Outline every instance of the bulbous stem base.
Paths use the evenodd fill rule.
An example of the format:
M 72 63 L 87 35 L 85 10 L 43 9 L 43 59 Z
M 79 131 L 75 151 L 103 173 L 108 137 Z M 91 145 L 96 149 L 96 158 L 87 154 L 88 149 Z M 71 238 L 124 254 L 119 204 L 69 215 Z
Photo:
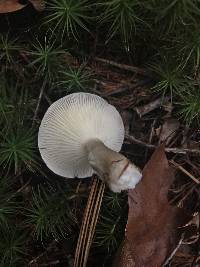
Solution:
M 127 189 L 134 188 L 139 181 L 141 179 L 142 175 L 139 169 L 133 164 L 123 155 L 110 149 L 102 142 L 98 139 L 93 139 L 86 143 L 85 148 L 87 150 L 89 163 L 93 169 L 104 182 L 107 183 L 110 188 L 113 192 L 120 192 Z

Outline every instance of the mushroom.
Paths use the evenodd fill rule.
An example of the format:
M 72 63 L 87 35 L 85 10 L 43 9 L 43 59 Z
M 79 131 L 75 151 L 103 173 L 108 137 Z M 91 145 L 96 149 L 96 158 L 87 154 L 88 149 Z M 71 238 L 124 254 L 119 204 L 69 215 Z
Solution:
M 54 102 L 48 109 L 43 118 L 39 129 L 38 140 L 38 144 L 41 155 L 48 168 L 58 175 L 69 178 L 77 177 L 82 178 L 88 177 L 95 173 L 108 185 L 113 192 L 119 192 L 130 188 L 134 188 L 141 178 L 141 171 L 123 155 L 119 153 L 124 139 L 124 127 L 122 119 L 116 108 L 108 103 L 102 98 L 93 94 L 80 92 L 68 95 Z

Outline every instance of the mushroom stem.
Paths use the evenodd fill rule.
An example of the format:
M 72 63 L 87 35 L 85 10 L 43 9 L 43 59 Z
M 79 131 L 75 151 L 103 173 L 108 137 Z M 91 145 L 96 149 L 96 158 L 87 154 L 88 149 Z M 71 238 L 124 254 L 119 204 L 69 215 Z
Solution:
M 85 147 L 88 154 L 88 159 L 89 163 L 93 169 L 103 181 L 107 183 L 111 190 L 115 192 L 120 192 L 127 189 L 134 188 L 137 183 L 138 183 L 142 176 L 141 171 L 133 164 L 123 155 L 117 152 L 112 150 L 106 146 L 98 139 L 93 139 L 86 143 Z

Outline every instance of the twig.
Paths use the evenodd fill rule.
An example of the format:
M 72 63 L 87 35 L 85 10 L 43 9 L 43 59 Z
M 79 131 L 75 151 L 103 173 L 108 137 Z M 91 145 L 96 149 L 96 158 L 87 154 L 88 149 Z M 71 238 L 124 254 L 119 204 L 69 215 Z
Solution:
M 144 76 L 152 77 L 152 76 L 149 72 L 138 67 L 128 65 L 124 64 L 122 64 L 109 60 L 97 57 L 94 58 L 94 59 L 99 62 L 105 63 L 106 64 L 111 65 L 118 68 L 129 71 L 140 74 Z
M 30 266 L 35 263 L 49 251 L 50 251 L 55 243 L 57 243 L 56 239 L 55 241 L 54 239 L 48 246 L 45 251 L 40 254 L 33 259 L 28 263 L 28 266 Z
M 40 264 L 40 266 L 48 266 L 57 265 L 61 262 L 58 260 L 54 260 L 56 261 L 52 261 L 44 264 Z
M 8 201 L 14 197 L 16 195 L 25 189 L 28 185 L 32 179 L 31 177 L 26 183 L 22 186 L 13 194 L 5 201 Z
M 158 98 L 149 103 L 142 106 L 141 106 L 134 108 L 134 109 L 140 117 L 140 119 L 143 115 L 147 114 L 152 111 L 161 106 L 169 100 L 169 98 L 168 97 L 162 98 L 164 97 L 159 97 L 161 98 Z
M 48 103 L 49 105 L 49 106 L 53 103 L 49 97 L 44 91 L 43 93 L 44 97 Z
M 154 128 L 156 121 L 156 119 L 154 119 L 153 123 L 151 125 L 151 130 L 149 138 L 148 143 L 151 144 L 153 136 Z M 148 153 L 148 147 L 146 147 L 145 152 L 145 158 L 144 156 L 145 160 L 146 161 Z
M 36 120 L 40 105 L 41 101 L 44 91 L 47 81 L 47 80 L 46 76 L 45 78 L 42 85 L 38 99 L 37 105 L 35 110 L 33 118 L 32 127 L 34 126 Z
M 195 183 L 200 184 L 200 181 L 196 178 L 190 173 L 177 163 L 175 161 L 171 160 L 170 163 L 171 163 L 184 173 L 194 181 Z
M 183 233 L 179 241 L 179 242 L 168 258 L 167 258 L 162 267 L 164 267 L 169 264 L 170 261 L 174 256 L 181 245 L 183 241 L 184 237 L 184 235 Z
M 171 148 L 165 147 L 165 152 L 179 154 L 184 154 L 189 153 L 200 154 L 200 150 L 195 149 L 179 148 Z M 158 146 L 150 144 L 140 140 L 131 135 L 126 134 L 125 138 L 130 142 L 133 143 L 135 143 L 142 146 L 147 147 L 151 149 L 154 149 Z

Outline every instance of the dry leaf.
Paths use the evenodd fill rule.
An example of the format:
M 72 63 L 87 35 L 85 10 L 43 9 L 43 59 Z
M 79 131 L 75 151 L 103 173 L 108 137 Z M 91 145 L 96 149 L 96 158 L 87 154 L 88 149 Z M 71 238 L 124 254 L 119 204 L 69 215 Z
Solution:
M 16 11 L 21 9 L 25 7 L 28 4 L 24 4 L 24 5 L 19 3 L 18 0 L 0 0 L 0 13 L 7 13 Z
M 166 96 L 163 100 L 162 96 L 161 98 L 159 98 L 142 106 L 141 106 L 134 108 L 134 109 L 140 117 L 141 117 L 160 107 L 164 105 L 168 102 L 169 98 L 167 97 Z
M 176 119 L 172 118 L 167 118 L 163 124 L 160 132 L 160 142 L 166 141 L 166 145 L 169 144 L 169 143 L 175 135 L 180 126 L 180 122 Z
M 143 173 L 143 177 L 140 183 L 136 186 L 135 190 L 130 190 L 128 195 L 129 199 L 129 212 L 127 225 L 125 239 L 120 252 L 117 256 L 114 266 L 117 267 L 160 267 L 170 255 L 178 243 L 180 236 L 180 228 L 177 227 L 184 225 L 188 219 L 188 217 L 184 211 L 176 207 L 170 205 L 167 197 L 169 188 L 174 178 L 174 174 L 173 170 L 169 165 L 164 151 L 164 147 L 162 144 L 154 153 L 152 157 L 145 167 Z
M 44 10 L 45 8 L 45 1 L 43 0 L 29 0 L 29 2 L 31 2 L 35 9 L 40 12 Z
M 23 8 L 28 4 L 21 4 L 20 5 L 19 0 L 0 0 L 0 13 L 7 13 L 16 11 L 21 9 Z M 43 0 L 29 0 L 29 2 L 31 2 L 34 8 L 38 11 L 43 11 L 45 7 L 45 1 Z

